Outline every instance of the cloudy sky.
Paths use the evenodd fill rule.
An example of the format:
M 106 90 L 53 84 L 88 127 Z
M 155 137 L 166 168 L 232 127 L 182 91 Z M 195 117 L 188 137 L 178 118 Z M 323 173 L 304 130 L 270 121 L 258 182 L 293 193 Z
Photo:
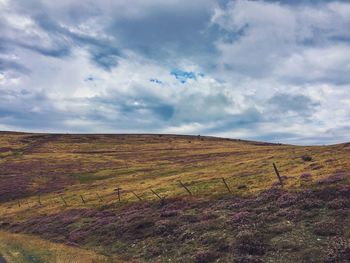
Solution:
M 311 0 L 306 1 L 192 0 L 115 0 L 84 1 L 72 0 L 47 1 L 31 0 L 0 0 L 0 130 L 32 131 L 36 132 L 103 133 L 166 133 L 197 134 L 300 144 L 325 144 L 350 141 L 350 1 L 333 1 Z

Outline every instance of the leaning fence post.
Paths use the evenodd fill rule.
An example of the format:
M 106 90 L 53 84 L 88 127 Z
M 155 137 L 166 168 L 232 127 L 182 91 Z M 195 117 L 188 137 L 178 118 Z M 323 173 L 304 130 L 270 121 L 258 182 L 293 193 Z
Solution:
M 283 182 L 279 172 L 276 165 L 275 164 L 274 162 L 273 165 L 273 166 L 276 174 L 281 185 L 282 186 L 283 186 Z
M 151 189 L 150 189 L 152 193 L 158 197 L 162 202 L 163 200 L 164 199 L 160 196 L 158 195 L 160 194 L 158 194 L 154 191 Z
M 191 191 L 187 188 L 189 187 L 186 187 L 180 180 L 178 181 L 183 188 L 190 194 L 188 195 L 192 195 Z
M 222 180 L 227 189 L 229 193 L 233 193 L 232 192 L 227 183 L 225 179 L 223 177 Z
M 85 204 L 86 203 L 82 195 L 80 195 L 80 197 L 83 203 Z
M 133 195 L 139 199 L 139 201 L 142 201 L 142 198 L 136 194 L 136 193 L 132 191 Z

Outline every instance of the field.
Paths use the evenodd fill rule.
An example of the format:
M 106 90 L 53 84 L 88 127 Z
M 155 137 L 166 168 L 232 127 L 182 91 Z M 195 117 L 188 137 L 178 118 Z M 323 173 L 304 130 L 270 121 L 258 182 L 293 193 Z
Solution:
M 350 221 L 349 217 L 350 199 L 350 143 L 327 146 L 296 146 L 198 136 L 152 135 L 93 135 L 37 134 L 2 132 L 0 136 L 0 231 L 0 261 L 15 262 L 80 262 L 282 262 L 350 262 Z M 274 162 L 283 178 L 281 185 L 273 168 Z M 36 240 L 32 245 L 28 240 Z

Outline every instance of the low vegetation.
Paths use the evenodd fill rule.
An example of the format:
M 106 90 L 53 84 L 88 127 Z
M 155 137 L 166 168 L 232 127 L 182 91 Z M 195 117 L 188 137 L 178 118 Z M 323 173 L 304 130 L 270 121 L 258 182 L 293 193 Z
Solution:
M 51 262 L 57 251 L 68 251 L 63 255 L 80 255 L 76 262 L 114 262 L 118 260 L 141 262 L 328 262 L 350 262 L 350 224 L 349 219 L 350 197 L 350 177 L 349 144 L 310 147 L 263 143 L 198 136 L 152 135 L 64 135 L 9 133 L 1 133 L 0 138 L 0 230 L 0 255 L 9 262 Z M 26 242 L 28 235 L 48 244 L 44 246 L 34 246 Z M 277 179 L 272 163 L 276 164 L 281 175 L 283 186 Z M 94 261 L 84 261 L 84 254 L 92 257 Z M 13 254 L 20 255 L 14 260 Z
M 97 254 L 92 251 L 85 250 L 70 246 L 55 243 L 30 235 L 20 234 L 16 234 L 5 232 L 0 232 L 0 254 L 9 262 L 19 262 L 23 263 L 32 262 L 52 262 L 69 263 L 80 262 L 84 263 L 97 262 L 123 262 L 114 258 L 110 258 Z

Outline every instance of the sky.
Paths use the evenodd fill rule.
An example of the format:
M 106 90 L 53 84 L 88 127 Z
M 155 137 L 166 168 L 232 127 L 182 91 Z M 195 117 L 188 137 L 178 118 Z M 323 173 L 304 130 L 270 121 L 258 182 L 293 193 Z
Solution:
M 20 0 L 0 0 L 0 130 L 72 133 L 161 133 L 205 135 L 296 144 L 330 144 L 350 141 L 350 1 L 304 0 L 300 1 L 202 0 L 104 0 L 94 1 L 62 0 L 58 1 Z

